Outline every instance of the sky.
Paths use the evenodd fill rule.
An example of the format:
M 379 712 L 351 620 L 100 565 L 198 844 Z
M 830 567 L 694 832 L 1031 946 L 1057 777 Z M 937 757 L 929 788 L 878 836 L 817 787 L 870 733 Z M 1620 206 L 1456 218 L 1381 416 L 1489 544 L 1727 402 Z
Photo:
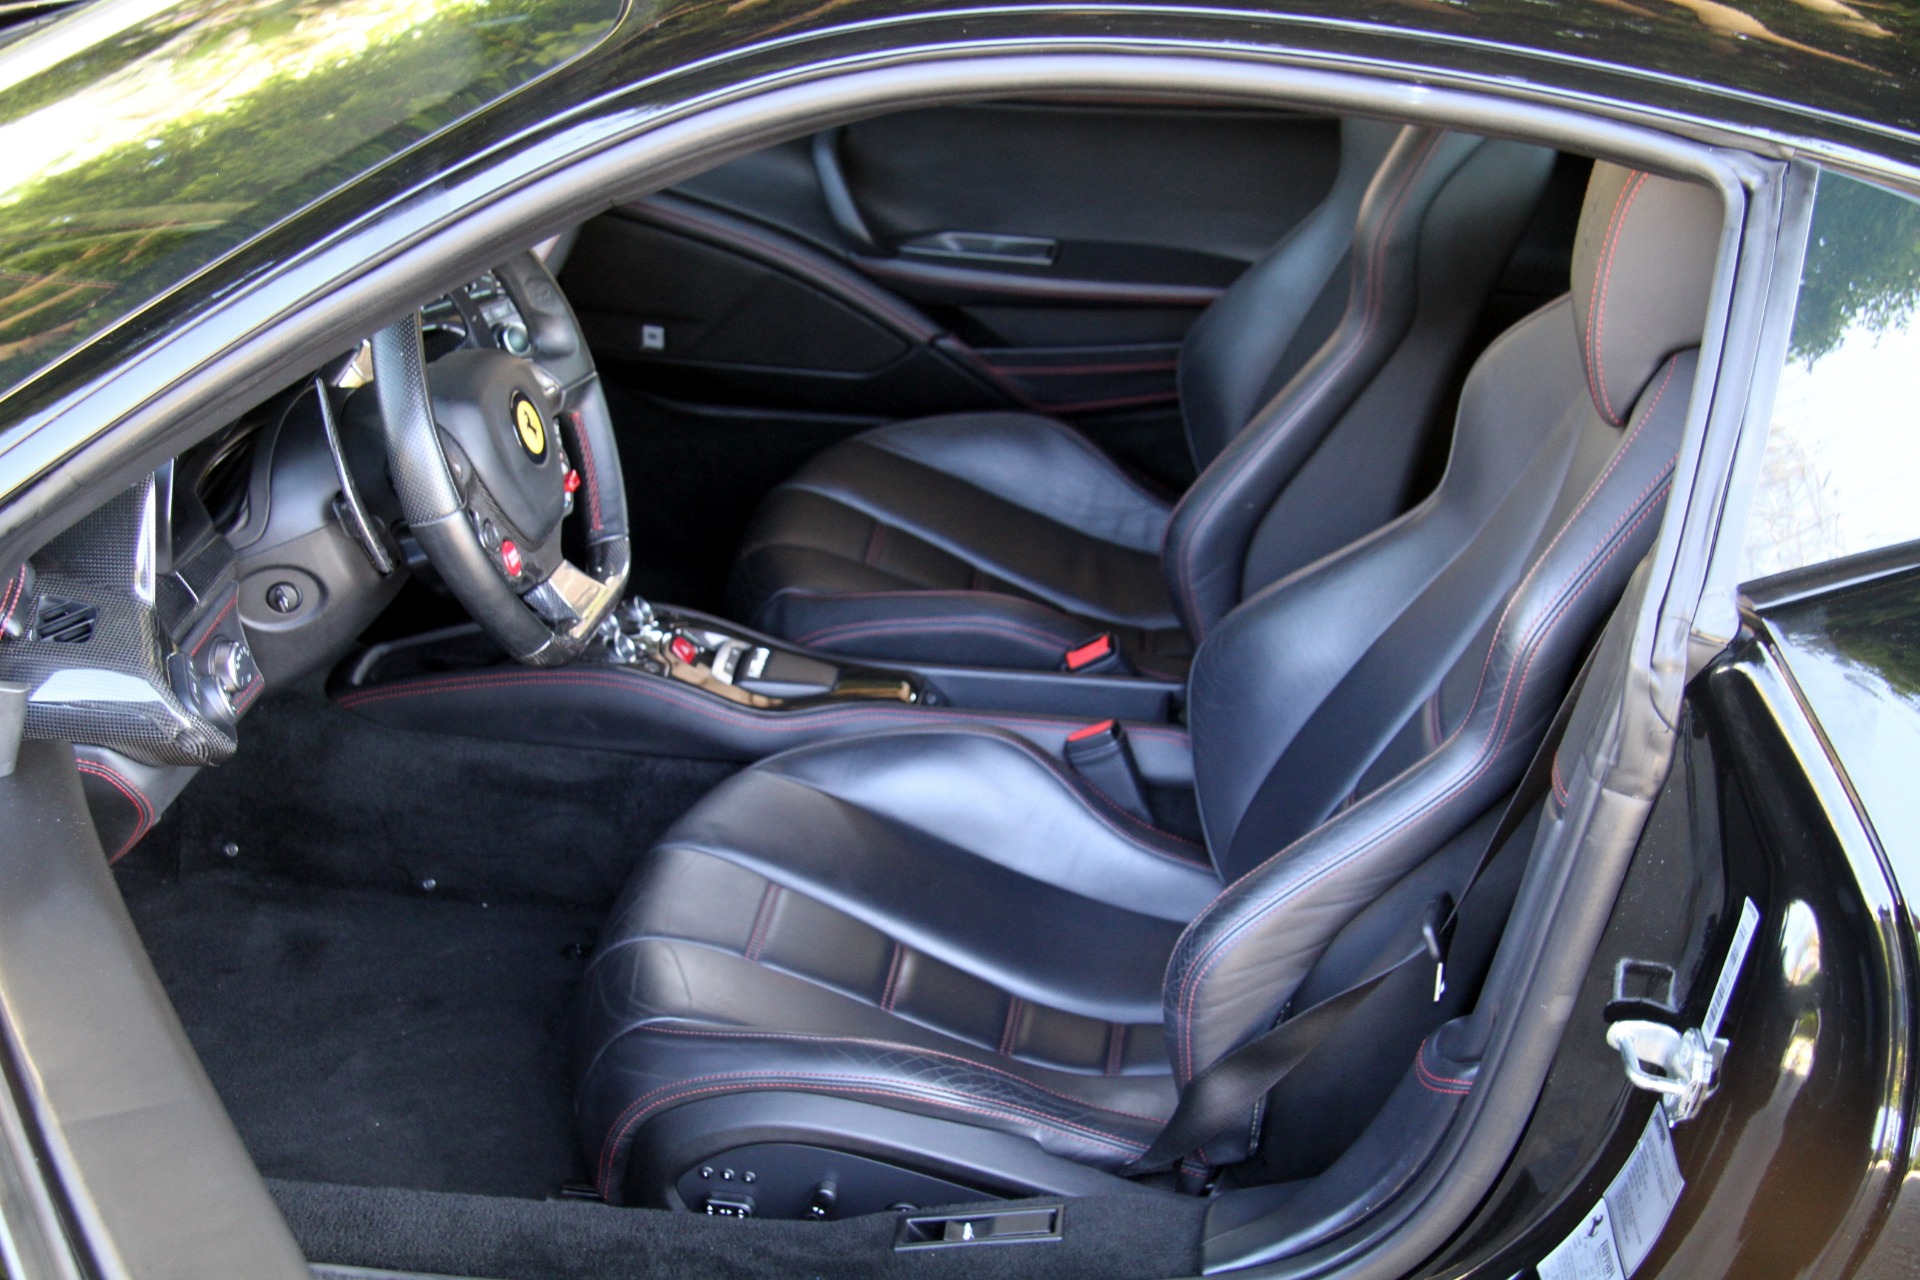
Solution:
M 1849 330 L 1839 347 L 1809 367 L 1795 360 L 1785 368 L 1777 393 L 1762 477 L 1748 522 L 1744 580 L 1920 537 L 1920 324 L 1879 330 L 1860 324 Z

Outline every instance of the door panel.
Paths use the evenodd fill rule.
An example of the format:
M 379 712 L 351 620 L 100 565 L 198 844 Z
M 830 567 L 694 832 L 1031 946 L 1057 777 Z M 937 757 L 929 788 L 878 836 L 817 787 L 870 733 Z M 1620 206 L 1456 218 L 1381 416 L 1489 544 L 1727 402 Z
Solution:
M 1339 124 L 1335 119 L 1268 112 L 1054 103 L 993 103 L 903 113 L 853 124 L 813 151 L 828 185 L 843 182 L 865 239 L 854 261 L 858 268 L 925 306 L 967 340 L 984 345 L 1076 348 L 1133 341 L 1177 342 L 1201 310 L 1324 198 L 1339 166 Z M 958 256 L 950 249 L 971 244 L 996 249 L 1001 241 L 1049 248 L 1043 258 Z M 1120 399 L 1126 391 L 1109 387 L 1089 400 Z M 1087 363 L 1077 350 L 1065 362 Z
M 1016 409 L 1065 416 L 1142 475 L 1177 493 L 1193 474 L 1175 398 L 1178 345 L 1203 309 L 1325 197 L 1339 162 L 1338 121 L 1290 114 L 1168 106 L 1017 103 L 931 109 L 868 120 L 744 156 L 652 198 L 613 211 L 585 225 L 560 275 L 610 389 L 637 530 L 664 568 L 637 586 L 685 603 L 709 603 L 748 518 L 765 493 L 815 451 L 876 421 L 974 409 Z
M 982 104 L 895 114 L 761 150 L 587 225 L 561 276 L 604 370 L 636 391 L 702 404 L 894 418 L 979 408 L 1026 409 L 1073 417 L 1137 468 L 1176 489 L 1191 477 L 1175 405 L 1174 365 L 1181 340 L 1199 313 L 1324 197 L 1339 164 L 1339 123 L 1329 117 L 1165 105 L 1057 103 Z
M 1059 243 L 1063 259 L 1078 247 L 1104 246 L 1116 278 L 1127 278 L 1126 255 L 1176 251 L 1201 278 L 1257 258 L 1326 195 L 1338 164 L 1339 130 L 1337 120 L 1267 112 L 1073 104 L 993 103 L 902 113 L 853 124 L 840 137 L 840 156 L 853 197 L 882 247 L 947 230 L 1045 238 Z

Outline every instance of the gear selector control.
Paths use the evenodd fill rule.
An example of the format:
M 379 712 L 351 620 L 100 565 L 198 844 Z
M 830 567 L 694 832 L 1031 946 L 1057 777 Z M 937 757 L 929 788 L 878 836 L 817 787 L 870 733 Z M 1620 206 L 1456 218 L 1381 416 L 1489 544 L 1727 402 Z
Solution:
M 635 598 L 624 603 L 603 623 L 599 635 L 601 660 L 635 668 L 701 688 L 727 700 L 768 711 L 842 700 L 881 700 L 914 704 L 933 701 L 913 676 L 898 672 L 846 666 L 721 629 L 727 624 L 703 617 L 656 611 L 646 601 Z

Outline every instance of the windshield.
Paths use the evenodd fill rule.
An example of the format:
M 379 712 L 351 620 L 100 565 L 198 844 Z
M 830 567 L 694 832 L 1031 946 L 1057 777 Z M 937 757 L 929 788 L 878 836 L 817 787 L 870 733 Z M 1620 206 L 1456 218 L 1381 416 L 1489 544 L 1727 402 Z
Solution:
M 186 0 L 104 0 L 29 34 L 0 51 L 0 345 L 0 394 L 226 251 L 357 175 L 588 48 L 614 26 L 621 0 Z

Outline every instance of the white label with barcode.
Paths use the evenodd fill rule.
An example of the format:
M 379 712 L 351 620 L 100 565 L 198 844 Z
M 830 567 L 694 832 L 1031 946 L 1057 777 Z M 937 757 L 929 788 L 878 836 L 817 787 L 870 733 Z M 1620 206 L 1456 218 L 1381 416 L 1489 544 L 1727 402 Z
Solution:
M 1629 1158 L 1594 1207 L 1572 1233 L 1537 1265 L 1540 1280 L 1627 1280 L 1649 1255 L 1685 1184 L 1676 1162 L 1668 1127 L 1660 1110 L 1656 1108 Z
M 1761 914 L 1751 898 L 1745 898 L 1736 931 L 1701 1025 L 1702 1036 L 1710 1043 L 1716 1038 L 1748 950 L 1758 929 Z

